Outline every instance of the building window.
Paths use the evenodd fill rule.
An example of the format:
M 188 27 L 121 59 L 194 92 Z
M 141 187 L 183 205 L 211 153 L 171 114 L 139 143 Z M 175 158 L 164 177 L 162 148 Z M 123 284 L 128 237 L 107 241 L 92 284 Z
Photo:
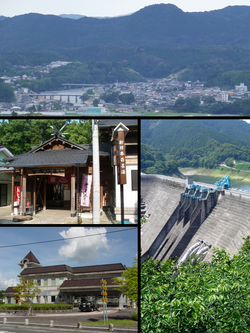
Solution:
M 44 279 L 44 286 L 48 286 L 48 279 Z
M 51 285 L 54 286 L 56 285 L 56 281 L 53 277 L 53 279 L 51 279 Z
M 138 189 L 138 170 L 133 170 L 131 171 L 132 187 L 132 191 L 137 191 Z
M 125 147 L 126 151 L 126 156 L 138 156 L 138 145 L 129 145 L 127 143 Z
M 41 280 L 37 280 L 37 285 L 41 286 L 39 285 L 41 285 Z
M 51 302 L 55 302 L 55 296 L 51 296 Z
M 59 278 L 59 281 L 60 285 L 64 282 L 64 278 Z

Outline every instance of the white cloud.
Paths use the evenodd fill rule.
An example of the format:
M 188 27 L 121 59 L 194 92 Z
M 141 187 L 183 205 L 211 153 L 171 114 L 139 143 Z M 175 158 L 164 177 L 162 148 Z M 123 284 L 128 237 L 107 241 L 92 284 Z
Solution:
M 91 228 L 77 227 L 73 227 L 65 231 L 65 230 L 59 233 L 66 241 L 66 245 L 61 246 L 58 251 L 59 255 L 65 258 L 78 261 L 79 263 L 83 263 L 92 262 L 99 258 L 99 250 L 104 250 L 104 249 L 108 250 L 110 247 L 106 236 L 107 230 L 104 228 Z M 78 237 L 81 236 L 88 236 L 74 239 L 66 239 L 73 237 Z
M 11 286 L 15 286 L 17 285 L 17 281 L 16 279 L 12 279 L 8 280 L 2 277 L 0 272 L 0 290 L 5 290 L 9 287 Z

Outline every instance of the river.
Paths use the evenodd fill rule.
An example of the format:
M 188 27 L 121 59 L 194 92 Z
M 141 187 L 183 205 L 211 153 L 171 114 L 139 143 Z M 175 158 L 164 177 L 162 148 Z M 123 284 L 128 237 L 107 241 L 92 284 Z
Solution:
M 194 182 L 200 182 L 210 184 L 215 184 L 215 182 L 220 180 L 223 177 L 219 178 L 210 176 L 196 175 L 194 175 L 193 178 Z M 250 183 L 245 182 L 237 180 L 238 179 L 235 179 L 231 180 L 231 188 L 235 188 L 245 190 L 250 191 Z

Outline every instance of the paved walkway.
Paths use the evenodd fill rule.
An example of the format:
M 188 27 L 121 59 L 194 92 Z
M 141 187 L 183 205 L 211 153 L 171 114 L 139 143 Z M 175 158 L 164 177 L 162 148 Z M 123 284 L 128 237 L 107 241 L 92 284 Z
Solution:
M 31 224 L 92 224 L 92 213 L 82 213 L 80 218 L 76 217 L 70 217 L 70 210 L 50 209 L 38 212 L 35 216 L 32 216 L 32 220 L 28 221 L 17 222 L 13 222 L 14 215 L 11 215 L 11 206 L 5 207 L 0 207 L 0 224 L 13 224 L 17 225 L 24 224 L 26 225 Z M 100 224 L 113 224 L 112 220 L 107 216 L 104 211 L 100 216 Z M 79 218 L 79 223 L 77 222 Z

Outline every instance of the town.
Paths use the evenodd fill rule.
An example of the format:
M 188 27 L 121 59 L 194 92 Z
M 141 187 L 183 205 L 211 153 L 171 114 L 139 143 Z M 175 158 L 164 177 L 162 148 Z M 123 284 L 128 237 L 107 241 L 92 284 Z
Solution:
M 230 104 L 236 100 L 245 100 L 249 98 L 249 94 L 247 86 L 241 82 L 232 89 L 224 90 L 218 86 L 207 88 L 204 83 L 197 81 L 195 82 L 178 80 L 177 75 L 171 75 L 167 78 L 161 79 L 149 79 L 145 82 L 127 83 L 116 82 L 112 84 L 79 84 L 65 83 L 60 91 L 48 91 L 41 93 L 36 93 L 28 88 L 15 83 L 20 79 L 30 81 L 38 80 L 36 76 L 23 74 L 22 76 L 2 76 L 1 79 L 6 83 L 11 85 L 14 90 L 16 101 L 11 103 L 0 102 L 0 113 L 2 116 L 21 115 L 62 116 L 80 116 L 86 114 L 100 114 L 109 115 L 113 113 L 120 115 L 125 114 L 134 115 L 156 113 L 160 113 L 167 114 L 176 112 L 176 107 L 183 104 L 183 100 L 190 99 L 195 99 L 199 106 L 204 106 L 214 104 L 221 102 Z M 57 61 L 45 66 L 38 66 L 34 67 L 34 75 L 38 72 L 46 74 L 54 68 L 66 65 L 69 62 Z M 127 94 L 132 97 L 126 101 L 119 100 L 118 96 Z M 29 66 L 14 66 L 29 70 L 33 69 Z M 105 98 L 111 96 L 115 98 Z

